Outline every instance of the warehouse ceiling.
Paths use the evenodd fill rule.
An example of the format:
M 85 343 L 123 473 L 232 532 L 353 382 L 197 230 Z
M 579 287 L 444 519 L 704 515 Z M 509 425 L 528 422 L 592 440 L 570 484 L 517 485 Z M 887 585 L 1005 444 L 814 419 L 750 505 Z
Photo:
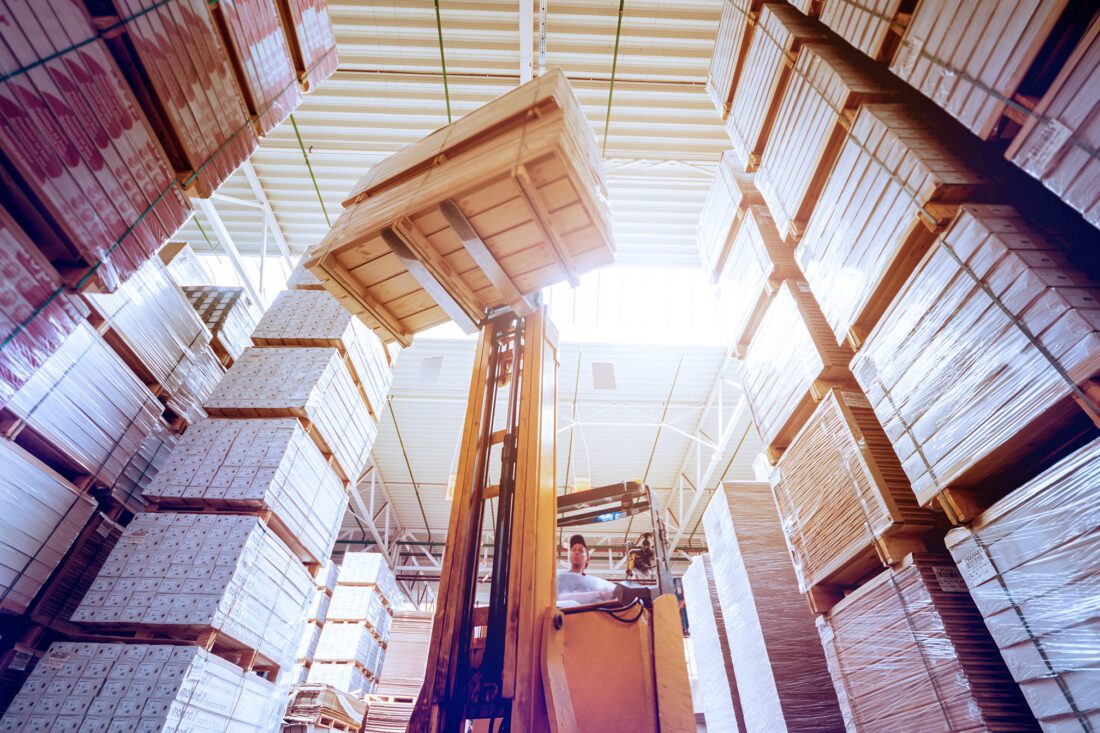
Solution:
M 558 481 L 561 490 L 645 477 L 665 505 L 673 539 L 683 548 L 702 545 L 699 517 L 719 479 L 749 479 L 760 442 L 739 402 L 740 394 L 705 281 L 698 269 L 695 235 L 697 221 L 719 157 L 728 144 L 720 119 L 705 92 L 705 80 L 722 0 L 627 0 L 619 0 L 547 0 L 544 55 L 540 55 L 539 0 L 527 0 L 532 12 L 527 43 L 520 43 L 520 1 L 439 1 L 439 25 L 431 0 L 328 3 L 342 60 L 338 72 L 305 99 L 292 120 L 270 134 L 251 162 L 293 258 L 321 240 L 340 209 L 339 202 L 370 165 L 449 121 L 478 107 L 520 84 L 523 67 L 558 66 L 567 73 L 604 152 L 617 248 L 617 273 L 588 276 L 567 309 L 559 301 L 554 317 L 564 331 L 559 374 Z M 454 465 L 473 356 L 474 339 L 419 339 L 398 358 L 390 410 L 382 417 L 371 477 L 345 521 L 343 549 L 403 538 L 406 564 L 430 567 L 443 545 L 413 545 L 444 539 L 450 505 L 444 494 Z M 224 185 L 212 204 L 236 247 L 246 256 L 277 251 L 244 170 Z M 647 517 L 611 522 L 588 534 L 594 542 L 617 548 L 600 567 L 615 576 L 624 538 L 649 528 Z M 200 249 L 221 250 L 214 220 L 201 211 L 180 236 Z M 593 382 L 596 374 L 613 376 L 613 388 Z M 616 318 L 608 319 L 608 300 L 620 300 Z M 628 291 L 649 302 L 630 302 Z M 447 76 L 442 73 L 440 35 Z

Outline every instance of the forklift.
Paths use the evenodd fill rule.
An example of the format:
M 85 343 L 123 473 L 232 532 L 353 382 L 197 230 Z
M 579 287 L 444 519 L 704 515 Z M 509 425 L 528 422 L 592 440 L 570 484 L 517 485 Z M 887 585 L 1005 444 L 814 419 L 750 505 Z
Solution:
M 490 314 L 482 328 L 475 355 L 425 680 L 407 731 L 411 733 L 608 733 L 612 731 L 690 733 L 696 729 L 684 652 L 684 634 L 670 570 L 665 532 L 648 487 L 632 481 L 560 496 L 556 493 L 557 333 L 542 305 L 522 317 L 509 310 Z M 561 609 L 556 604 L 558 529 L 602 522 L 646 511 L 653 515 L 654 537 L 631 552 L 634 567 L 656 568 L 657 586 L 620 583 L 615 600 Z

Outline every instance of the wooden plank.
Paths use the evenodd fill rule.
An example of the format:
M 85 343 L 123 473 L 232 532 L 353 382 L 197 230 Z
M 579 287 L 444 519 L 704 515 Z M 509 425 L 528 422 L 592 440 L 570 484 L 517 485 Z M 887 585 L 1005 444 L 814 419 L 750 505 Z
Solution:
M 542 672 L 545 698 L 547 702 L 547 713 L 550 733 L 579 733 L 574 712 L 564 665 L 563 617 L 557 609 L 550 609 L 546 614 L 542 640 Z
M 684 649 L 684 638 L 678 599 L 673 594 L 665 594 L 655 600 L 653 606 L 653 658 L 657 705 L 661 733 L 694 733 L 696 726 Z
M 442 259 L 429 253 L 427 258 L 421 257 L 413 248 L 420 244 L 415 234 L 405 228 L 404 236 L 396 229 L 387 228 L 382 231 L 382 237 L 407 270 L 444 313 L 462 329 L 464 333 L 471 334 L 475 332 L 481 321 L 481 310 L 473 310 L 472 294 L 465 287 L 457 285 L 453 288 L 461 294 L 462 302 L 455 298 L 436 276 L 436 271 L 442 275 L 453 274 Z

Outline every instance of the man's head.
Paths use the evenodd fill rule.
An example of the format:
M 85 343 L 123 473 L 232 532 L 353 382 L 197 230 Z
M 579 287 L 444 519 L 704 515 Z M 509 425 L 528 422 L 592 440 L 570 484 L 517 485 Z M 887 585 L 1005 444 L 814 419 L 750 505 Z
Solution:
M 583 572 L 586 568 L 589 562 L 589 552 L 584 537 L 579 534 L 574 534 L 569 541 L 569 552 L 570 570 L 573 572 Z

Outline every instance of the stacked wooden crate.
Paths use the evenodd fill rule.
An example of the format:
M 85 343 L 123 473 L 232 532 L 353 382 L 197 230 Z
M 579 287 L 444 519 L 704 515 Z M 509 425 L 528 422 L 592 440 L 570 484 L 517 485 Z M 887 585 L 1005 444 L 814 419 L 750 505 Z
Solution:
M 703 524 L 713 566 L 714 583 L 721 608 L 732 661 L 740 705 L 747 730 L 841 730 L 844 725 L 822 650 L 817 641 L 813 614 L 799 596 L 798 586 L 767 483 L 731 482 L 719 487 L 704 514 Z
M 251 334 L 256 325 L 253 306 L 243 288 L 206 285 L 189 285 L 182 288 L 190 303 L 212 335 L 211 345 L 224 366 L 230 367 L 252 343 Z
M 683 591 L 699 682 L 699 692 L 708 733 L 740 733 L 745 726 L 726 626 L 709 555 L 704 553 L 694 559 L 682 578 Z
M 140 731 L 164 730 L 187 731 L 276 730 L 283 714 L 276 686 L 196 647 L 147 644 L 76 642 L 53 643 L 22 687 L 0 723 L 2 730 L 39 731 L 115 730 Z
M 1044 730 L 1088 730 L 1100 724 L 1100 699 L 1095 695 L 1100 678 L 1095 641 L 1100 618 L 1095 600 L 1100 597 L 1100 579 L 1095 558 L 1100 537 L 1100 517 L 1094 495 L 1100 466 L 1100 441 L 1093 441 L 991 506 L 967 527 L 956 528 L 947 534 L 947 544 L 976 603 L 1011 672 Z
M 345 201 L 345 210 L 305 264 L 342 303 L 376 332 L 382 340 L 408 346 L 414 333 L 452 319 L 471 332 L 484 321 L 489 310 L 508 305 L 523 316 L 534 311 L 529 295 L 560 280 L 578 284 L 579 275 L 614 259 L 610 215 L 596 139 L 563 73 L 554 69 L 372 166 Z

